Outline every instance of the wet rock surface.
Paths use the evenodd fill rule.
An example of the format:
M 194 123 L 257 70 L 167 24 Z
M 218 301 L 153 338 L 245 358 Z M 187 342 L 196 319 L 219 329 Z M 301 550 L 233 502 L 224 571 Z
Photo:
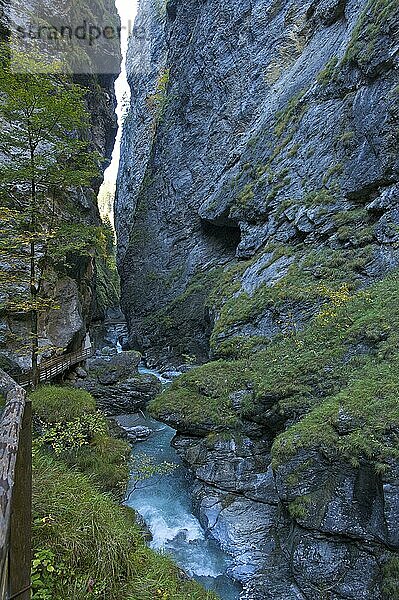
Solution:
M 215 441 L 176 436 L 174 445 L 196 476 L 193 495 L 200 521 L 209 533 L 235 560 L 229 574 L 243 584 L 242 600 L 256 600 L 319 599 L 321 594 L 328 594 L 334 589 L 333 598 L 366 599 L 382 598 L 380 564 L 395 557 L 392 551 L 399 547 L 393 519 L 399 518 L 396 478 L 381 482 L 367 466 L 357 471 L 341 464 L 326 464 L 322 457 L 304 453 L 298 457 L 295 464 L 287 464 L 273 472 L 267 455 L 260 453 L 256 444 L 240 436 L 229 438 L 226 434 Z
M 306 244 L 307 248 L 323 246 L 336 249 L 364 244 L 342 230 L 341 215 L 368 206 L 371 222 L 364 216 L 361 228 L 375 227 L 370 239 L 376 254 L 384 250 L 384 270 L 399 264 L 398 251 L 394 248 L 398 169 L 395 135 L 399 109 L 395 94 L 397 58 L 395 35 L 398 15 L 393 4 L 386 22 L 379 21 L 368 51 L 362 40 L 374 16 L 366 1 L 312 2 L 305 3 L 238 0 L 232 3 L 170 2 L 163 20 L 148 1 L 142 1 L 128 60 L 128 69 L 132 92 L 132 103 L 123 138 L 116 211 L 123 304 L 128 321 L 131 343 L 160 356 L 192 354 L 202 361 L 208 358 L 210 332 L 216 315 L 209 312 L 208 294 L 215 282 L 210 273 L 232 263 L 236 259 L 252 259 L 267 244 Z M 265 265 L 267 254 L 262 253 L 242 278 L 242 293 L 251 293 L 265 281 L 272 286 L 283 276 L 293 257 L 278 258 Z M 259 319 L 249 333 L 274 337 L 280 325 Z M 248 326 L 239 325 L 229 335 L 248 335 Z M 370 279 L 380 276 L 378 264 L 365 276 Z
M 151 429 L 143 426 L 135 426 L 137 427 L 124 428 L 128 438 L 132 443 L 140 442 L 148 438 L 153 432 Z
M 160 392 L 161 386 L 158 379 L 152 375 L 139 375 L 138 366 L 141 360 L 141 356 L 139 352 L 130 351 L 119 353 L 114 353 L 114 349 L 110 348 L 108 354 L 102 354 L 86 362 L 88 374 L 86 378 L 76 381 L 76 386 L 89 392 L 96 398 L 98 407 L 110 416 L 137 412 L 144 409 L 150 400 Z

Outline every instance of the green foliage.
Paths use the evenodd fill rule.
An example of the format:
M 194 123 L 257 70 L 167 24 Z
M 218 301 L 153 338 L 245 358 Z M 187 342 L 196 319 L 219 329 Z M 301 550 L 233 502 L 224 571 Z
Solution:
M 103 250 L 102 254 L 98 254 L 96 261 L 96 298 L 98 307 L 101 311 L 105 312 L 108 308 L 118 306 L 120 298 L 120 281 L 116 263 L 116 257 L 115 236 L 114 231 L 109 220 L 105 220 L 101 229 L 104 242 Z
M 245 208 L 251 200 L 253 200 L 254 196 L 255 196 L 253 188 L 254 187 L 252 183 L 247 183 L 239 194 L 236 200 L 237 205 Z
M 48 243 L 48 250 L 52 260 L 58 268 L 62 265 L 68 265 L 68 261 L 73 254 L 81 257 L 98 255 L 96 256 L 103 257 L 106 253 L 107 240 L 104 233 L 104 229 L 100 226 L 96 226 L 79 223 L 60 223 L 49 238 Z
M 108 308 L 117 306 L 119 304 L 120 294 L 120 282 L 116 264 L 116 260 L 114 256 L 110 256 L 105 260 L 96 260 L 96 299 L 99 310 L 104 311 Z
M 197 584 L 181 577 L 181 572 L 168 557 L 156 554 L 147 547 L 131 510 L 120 506 L 112 500 L 111 494 L 120 498 L 124 496 L 129 473 L 128 457 L 131 447 L 124 441 L 111 437 L 105 418 L 96 413 L 93 399 L 87 393 L 80 390 L 52 386 L 36 390 L 32 395 L 35 423 L 39 416 L 48 420 L 49 428 L 41 422 L 39 436 L 35 439 L 33 459 L 33 542 L 34 558 L 32 568 L 34 600 L 84 600 L 88 596 L 106 600 L 151 600 L 158 597 L 170 600 L 217 600 L 215 595 L 206 592 Z M 176 465 L 155 465 L 145 457 L 135 456 L 131 469 L 136 470 L 138 481 L 173 470 Z M 56 430 L 60 437 L 49 439 L 48 431 Z M 57 425 L 61 421 L 66 434 Z
M 326 400 L 298 423 L 290 428 L 286 434 L 282 434 L 275 442 L 273 448 L 274 465 L 287 460 L 302 448 L 316 448 L 329 454 L 338 452 L 356 467 L 364 456 L 379 466 L 391 457 L 398 459 L 397 437 L 392 431 L 399 425 L 399 409 L 397 401 L 399 390 L 399 378 L 398 374 L 399 356 L 395 356 L 389 363 L 368 359 L 364 367 L 356 370 L 344 390 Z M 353 430 L 345 436 L 340 436 L 338 430 L 339 413 L 344 413 L 353 423 Z
M 386 561 L 382 568 L 383 583 L 382 584 L 382 594 L 383 600 L 399 600 L 399 559 L 397 556 L 393 556 Z
M 89 125 L 89 115 L 84 102 L 85 90 L 57 73 L 57 65 L 48 65 L 38 57 L 26 55 L 19 57 L 24 61 L 40 62 L 44 73 L 36 74 L 15 73 L 11 71 L 7 47 L 1 46 L 0 51 L 1 70 L 0 79 L 1 100 L 0 105 L 0 115 L 8 125 L 2 136 L 0 147 L 8 158 L 2 167 L 2 188 L 19 184 L 25 189 L 17 192 L 31 191 L 31 181 L 33 177 L 37 185 L 37 192 L 45 197 L 50 187 L 55 185 L 59 189 L 67 186 L 89 184 L 98 173 L 98 154 L 91 152 L 88 143 L 76 135 L 80 133 L 83 137 Z
M 55 424 L 61 422 L 66 422 L 83 417 L 87 414 L 95 414 L 96 406 L 94 398 L 86 391 L 64 386 L 48 386 L 46 385 L 39 388 L 30 394 L 30 398 L 32 402 L 32 408 L 36 417 L 49 424 Z
M 356 248 L 336 250 L 327 249 L 321 250 L 311 250 L 299 247 L 281 246 L 276 250 L 267 248 L 248 261 L 242 261 L 225 270 L 219 280 L 218 286 L 209 297 L 209 305 L 218 312 L 218 317 L 211 336 L 211 348 L 219 356 L 220 343 L 226 348 L 226 337 L 237 324 L 254 321 L 268 309 L 272 310 L 276 320 L 279 312 L 284 322 L 282 330 L 295 329 L 295 322 L 289 323 L 289 315 L 299 303 L 304 302 L 316 304 L 322 302 L 324 297 L 321 282 L 332 289 L 339 289 L 344 283 L 354 289 L 358 284 L 358 272 L 371 260 L 372 246 L 368 245 L 372 238 L 371 230 L 359 229 L 357 211 L 346 212 L 346 223 L 351 226 L 349 233 L 354 246 L 360 246 Z M 241 289 L 240 280 L 245 271 L 257 262 L 266 253 L 270 253 L 270 260 L 264 263 L 264 268 L 268 267 L 282 256 L 291 257 L 295 252 L 296 262 L 290 265 L 286 274 L 274 285 L 261 284 L 251 295 Z M 365 231 L 370 237 L 360 237 Z M 367 245 L 363 249 L 361 242 Z
M 53 551 L 46 549 L 40 549 L 35 552 L 32 563 L 32 572 L 31 576 L 33 593 L 31 598 L 34 600 L 53 600 L 54 584 L 55 579 L 61 582 L 67 580 L 67 572 L 64 565 L 61 563 L 57 563 Z
M 275 135 L 279 138 L 287 130 L 289 126 L 295 126 L 299 123 L 306 111 L 307 107 L 303 100 L 305 93 L 305 89 L 291 98 L 284 109 L 280 111 L 276 114 L 276 123 L 274 131 Z
M 217 356 L 221 358 L 229 358 L 233 359 L 250 358 L 255 353 L 264 349 L 269 345 L 270 341 L 269 339 L 263 336 L 233 336 L 225 340 L 219 341 L 217 345 Z
M 4 159 L 0 168 L 0 256 L 2 260 L 0 279 L 4 285 L 4 307 L 11 312 L 31 314 L 30 342 L 33 373 L 36 378 L 39 349 L 38 314 L 54 307 L 43 291 L 47 271 L 52 264 L 60 259 L 60 247 L 63 253 L 77 252 L 87 247 L 86 232 L 70 226 L 70 217 L 61 201 L 69 197 L 71 188 L 88 185 L 98 176 L 101 159 L 85 139 L 89 125 L 89 114 L 85 102 L 85 90 L 62 75 L 59 63 L 48 64 L 38 55 L 13 52 L 13 68 L 18 63 L 21 71 L 11 69 L 8 45 L 2 44 L 0 48 L 0 118 L 3 124 L 0 149 Z
M 161 417 L 165 414 L 177 412 L 184 423 L 208 424 L 212 427 L 233 427 L 238 424 L 237 415 L 234 414 L 229 396 L 231 392 L 235 390 L 245 374 L 239 370 L 234 374 L 232 363 L 221 361 L 206 364 L 185 374 L 172 384 L 167 390 L 152 401 L 149 408 L 154 417 Z
M 146 99 L 149 110 L 154 115 L 153 132 L 154 136 L 159 125 L 163 120 L 165 112 L 170 100 L 168 96 L 168 88 L 170 80 L 170 68 L 163 68 L 160 72 L 157 80 L 155 92 L 149 95 Z
M 323 178 L 322 182 L 324 186 L 334 175 L 340 175 L 343 173 L 344 167 L 342 163 L 338 163 L 336 164 L 332 164 L 327 171 L 323 177 Z
M 311 500 L 309 496 L 300 496 L 294 500 L 295 501 L 290 502 L 288 508 L 290 515 L 293 519 L 299 520 L 304 519 L 308 515 L 309 507 Z
M 274 130 L 275 144 L 271 153 L 265 164 L 257 162 L 253 164 L 249 162 L 244 164 L 240 173 L 230 181 L 230 187 L 235 188 L 239 186 L 239 190 L 231 207 L 230 218 L 239 218 L 242 212 L 254 211 L 253 200 L 265 196 L 265 205 L 272 202 L 277 196 L 280 191 L 290 183 L 289 169 L 278 170 L 274 168 L 274 164 L 279 163 L 281 159 L 280 155 L 289 145 L 292 141 L 300 123 L 308 108 L 308 104 L 303 100 L 307 90 L 302 90 L 290 99 L 285 108 L 276 113 Z M 292 157 L 297 153 L 300 146 L 298 142 L 287 150 L 287 156 Z M 257 144 L 257 140 L 250 140 L 248 146 L 255 155 L 253 147 Z M 266 195 L 263 188 L 267 188 Z
M 95 414 L 88 413 L 67 422 L 59 422 L 51 425 L 45 424 L 40 440 L 44 444 L 49 445 L 54 451 L 57 456 L 66 451 L 79 449 L 83 446 L 88 445 L 93 441 L 96 436 L 105 436 L 108 432 L 108 426 L 105 417 L 99 413 Z

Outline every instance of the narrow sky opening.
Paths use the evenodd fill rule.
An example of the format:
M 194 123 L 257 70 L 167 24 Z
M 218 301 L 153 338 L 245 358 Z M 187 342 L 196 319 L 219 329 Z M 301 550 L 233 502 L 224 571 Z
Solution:
M 130 95 L 130 89 L 127 81 L 126 64 L 126 56 L 128 44 L 128 34 L 132 30 L 137 11 L 137 0 L 116 0 L 115 3 L 121 19 L 122 29 L 121 47 L 122 51 L 122 59 L 121 73 L 115 84 L 115 88 L 118 105 L 117 106 L 118 123 L 119 127 L 111 162 L 104 174 L 104 181 L 99 192 L 98 200 L 101 217 L 104 218 L 108 217 L 112 224 L 114 219 L 113 210 L 113 206 L 116 187 L 116 181 L 120 157 L 120 147 L 122 131 L 123 119 L 129 105 Z

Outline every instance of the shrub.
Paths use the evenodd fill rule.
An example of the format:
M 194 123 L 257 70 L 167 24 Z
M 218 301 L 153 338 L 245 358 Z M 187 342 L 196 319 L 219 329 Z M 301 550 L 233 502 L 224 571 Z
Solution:
M 123 440 L 110 436 L 109 424 L 105 416 L 100 412 L 95 410 L 95 400 L 90 394 L 82 390 L 67 387 L 55 386 L 44 386 L 31 394 L 34 416 L 38 424 L 38 435 L 35 440 L 36 447 L 48 447 L 63 461 L 67 464 L 90 476 L 92 482 L 99 490 L 115 494 L 119 499 L 123 494 L 129 478 L 129 466 L 127 460 L 130 453 L 130 445 Z

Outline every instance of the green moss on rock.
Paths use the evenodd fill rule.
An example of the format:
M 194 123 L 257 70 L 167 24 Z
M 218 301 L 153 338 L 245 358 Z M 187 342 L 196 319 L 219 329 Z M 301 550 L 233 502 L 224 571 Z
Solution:
M 397 301 L 399 286 L 399 274 L 395 272 L 367 290 L 351 291 L 347 286 L 335 289 L 326 286 L 318 292 L 325 298 L 309 324 L 295 335 L 277 336 L 265 349 L 238 360 L 212 362 L 179 378 L 164 395 L 159 396 L 152 405 L 152 412 L 160 418 L 173 414 L 173 420 L 189 428 L 191 423 L 199 423 L 210 431 L 215 428 L 228 430 L 237 426 L 239 419 L 257 417 L 267 421 L 266 406 L 283 421 L 294 423 L 276 439 L 273 449 L 274 465 L 288 460 L 303 448 L 323 448 L 325 452 L 336 453 L 354 465 L 364 456 L 379 468 L 390 457 L 398 457 L 396 433 L 399 428 L 399 411 L 397 405 L 399 390 L 399 309 Z M 240 390 L 250 391 L 250 398 L 240 410 L 232 406 L 231 395 Z M 346 435 L 341 435 L 339 429 L 341 413 L 353 423 L 353 429 Z
M 174 419 L 180 422 L 182 426 L 190 427 L 199 425 L 210 430 L 222 428 L 233 428 L 238 425 L 238 418 L 233 410 L 230 395 L 233 391 L 242 385 L 245 378 L 245 371 L 239 370 L 234 374 L 231 362 L 219 361 L 215 363 L 209 363 L 201 367 L 197 368 L 182 376 L 170 386 L 167 390 L 150 403 L 149 410 L 156 418 L 169 419 L 172 414 Z

